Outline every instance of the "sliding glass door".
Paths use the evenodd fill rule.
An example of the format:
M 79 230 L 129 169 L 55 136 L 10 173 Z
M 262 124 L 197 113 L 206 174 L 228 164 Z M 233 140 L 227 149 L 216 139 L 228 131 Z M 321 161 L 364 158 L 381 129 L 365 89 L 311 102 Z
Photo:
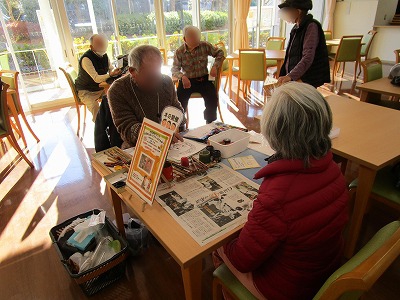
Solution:
M 62 56 L 61 50 L 61 46 L 58 40 L 55 28 L 54 18 L 48 1 L 40 0 L 5 0 L 0 6 L 1 14 L 0 19 L 1 23 L 0 40 L 0 66 L 2 70 L 16 70 L 20 72 L 20 81 L 19 90 L 22 104 L 26 109 L 30 109 L 30 105 L 40 101 L 39 97 L 35 97 L 35 92 L 41 91 L 58 87 L 58 81 L 57 66 Z M 31 95 L 28 100 L 27 95 Z
M 279 36 L 279 29 L 280 21 L 277 15 L 278 8 L 277 5 L 281 2 L 277 0 L 252 0 L 247 20 L 248 27 L 249 41 L 249 47 L 254 48 L 261 48 L 266 47 L 267 39 L 271 36 Z
M 232 0 L 4 0 L 0 6 L 1 13 L 0 20 L 0 69 L 18 70 L 21 74 L 20 93 L 26 108 L 40 103 L 42 109 L 46 107 L 42 103 L 62 99 L 66 102 L 72 95 L 63 75 L 58 69 L 68 63 L 77 68 L 79 58 L 89 47 L 89 37 L 96 33 L 105 34 L 109 41 L 108 54 L 112 61 L 119 55 L 128 53 L 134 47 L 141 44 L 149 44 L 167 49 L 170 64 L 175 50 L 183 43 L 182 30 L 185 26 L 191 24 L 197 26 L 201 29 L 203 39 L 215 44 L 223 41 L 229 50 L 231 16 L 230 9 Z
M 107 52 L 110 59 L 114 59 L 119 53 L 118 46 L 116 40 L 116 32 L 112 9 L 111 2 L 110 0 L 64 0 L 64 4 L 68 20 L 68 24 L 73 41 L 74 55 L 78 61 L 83 53 L 89 49 L 89 39 L 93 34 L 100 33 L 105 35 L 109 41 L 109 46 Z

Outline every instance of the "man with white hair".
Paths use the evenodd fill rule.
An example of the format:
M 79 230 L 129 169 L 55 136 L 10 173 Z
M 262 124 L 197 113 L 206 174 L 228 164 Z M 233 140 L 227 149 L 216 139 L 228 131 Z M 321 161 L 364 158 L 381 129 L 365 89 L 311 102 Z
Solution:
M 111 86 L 108 92 L 109 105 L 113 121 L 123 141 L 122 147 L 123 149 L 135 146 L 144 116 L 145 117 L 160 124 L 161 114 L 165 106 L 173 106 L 183 111 L 183 109 L 177 98 L 175 88 L 171 78 L 161 73 L 161 68 L 163 63 L 163 59 L 158 48 L 150 45 L 141 45 L 131 50 L 129 57 L 129 75 L 117 79 Z M 173 142 L 184 139 L 178 133 L 174 133 Z
M 78 92 L 78 96 L 82 103 L 84 103 L 93 116 L 93 122 L 95 122 L 99 107 L 98 99 L 103 95 L 105 89 L 99 87 L 99 83 L 106 81 L 110 77 L 119 75 L 122 71 L 119 69 L 112 70 L 112 66 L 106 53 L 108 44 L 107 39 L 102 35 L 96 34 L 90 37 L 90 49 L 83 54 L 79 61 L 79 71 L 78 76 L 75 81 L 75 85 Z
M 183 30 L 183 36 L 185 43 L 175 51 L 172 72 L 172 76 L 179 79 L 179 84 L 177 90 L 178 99 L 186 112 L 191 94 L 196 92 L 201 94 L 204 99 L 205 105 L 204 118 L 208 124 L 217 119 L 217 108 L 218 102 L 217 92 L 213 83 L 208 79 L 209 75 L 216 78 L 217 72 L 224 60 L 224 54 L 222 50 L 205 41 L 200 41 L 201 33 L 197 27 L 193 26 L 186 26 Z M 215 58 L 214 64 L 209 73 L 207 68 L 208 64 L 208 55 Z

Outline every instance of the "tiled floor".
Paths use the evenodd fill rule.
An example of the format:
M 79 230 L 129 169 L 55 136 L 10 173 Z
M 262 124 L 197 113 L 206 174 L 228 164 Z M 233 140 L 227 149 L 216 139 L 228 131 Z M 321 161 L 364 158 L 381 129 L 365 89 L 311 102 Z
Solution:
M 51 228 L 66 219 L 94 208 L 101 208 L 106 210 L 109 217 L 113 217 L 112 207 L 106 195 L 104 183 L 96 172 L 91 168 L 90 155 L 94 152 L 93 139 L 93 124 L 88 117 L 83 138 L 76 137 L 76 110 L 69 107 L 36 114 L 28 117 L 41 142 L 37 143 L 27 134 L 29 154 L 35 165 L 35 170 L 30 170 L 24 161 L 16 159 L 16 152 L 5 144 L 1 145 L 0 158 L 0 299 L 82 299 L 86 298 L 77 285 L 67 275 L 51 243 L 48 233 Z M 183 289 L 179 267 L 157 241 L 153 240 L 143 255 L 130 259 L 125 278 L 91 298 L 93 299 L 184 299 Z M 226 95 L 221 92 L 221 99 L 224 121 L 234 125 L 243 125 L 258 131 L 258 122 L 254 117 L 262 113 L 263 106 L 259 94 L 255 91 L 247 101 L 239 100 L 239 108 L 232 104 Z M 400 261 L 398 260 L 382 277 L 367 295 L 365 299 L 396 299 L 400 293 Z M 400 217 L 397 213 L 380 206 L 374 206 L 365 219 L 360 244 L 364 243 L 383 225 Z M 212 263 L 208 257 L 204 260 L 203 283 L 203 299 L 211 299 Z M 195 113 L 204 109 L 201 98 L 190 102 L 190 128 L 203 124 L 202 114 Z M 351 164 L 347 173 L 348 179 L 354 178 L 358 166 Z M 341 93 L 347 93 L 352 87 L 344 80 Z

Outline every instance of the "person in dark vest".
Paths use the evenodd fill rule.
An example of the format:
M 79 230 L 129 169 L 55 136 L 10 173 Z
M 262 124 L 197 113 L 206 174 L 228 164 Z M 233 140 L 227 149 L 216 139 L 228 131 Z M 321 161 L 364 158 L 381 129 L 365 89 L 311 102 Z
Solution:
M 99 87 L 99 83 L 106 81 L 110 77 L 116 76 L 120 74 L 122 70 L 118 69 L 112 70 L 112 66 L 106 53 L 108 44 L 107 39 L 102 35 L 96 34 L 90 37 L 90 49 L 83 54 L 79 61 L 79 69 L 78 76 L 75 81 L 75 85 L 78 92 L 78 96 L 83 104 L 84 103 L 92 114 L 93 118 L 93 122 L 95 122 L 97 114 L 99 110 L 99 105 L 98 101 L 104 93 L 104 88 Z
M 280 9 L 280 18 L 289 23 L 295 24 L 290 34 L 289 42 L 286 51 L 285 59 L 278 78 L 278 85 L 291 81 L 301 81 L 317 87 L 330 82 L 330 71 L 328 53 L 324 33 L 321 24 L 316 20 L 307 12 L 312 9 L 313 5 L 311 0 L 286 0 L 278 6 Z

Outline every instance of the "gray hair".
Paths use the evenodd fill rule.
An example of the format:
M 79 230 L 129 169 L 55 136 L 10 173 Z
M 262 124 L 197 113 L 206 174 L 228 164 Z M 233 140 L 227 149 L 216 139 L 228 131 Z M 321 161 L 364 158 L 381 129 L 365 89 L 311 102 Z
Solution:
M 304 161 L 305 168 L 310 166 L 310 158 L 314 158 L 318 159 L 327 154 L 331 147 L 331 141 L 329 136 L 332 126 L 332 112 L 327 102 L 321 94 L 312 86 L 304 83 L 290 82 L 276 89 L 264 109 L 261 122 L 261 132 L 266 138 L 270 145 L 276 152 L 276 157 L 284 159 L 299 159 Z
M 199 28 L 195 26 L 191 25 L 187 25 L 183 28 L 182 35 L 183 33 L 183 37 L 185 37 L 188 31 L 193 30 L 194 30 L 200 34 L 201 32 Z
M 93 42 L 95 38 L 99 36 L 100 37 L 101 37 L 106 40 L 107 40 L 106 36 L 102 34 L 93 34 L 89 39 L 90 45 L 93 45 Z
M 152 57 L 159 58 L 163 62 L 163 58 L 159 49 L 158 48 L 151 45 L 141 45 L 136 47 L 131 50 L 128 56 L 128 62 L 129 66 L 133 68 L 138 72 L 145 58 Z

